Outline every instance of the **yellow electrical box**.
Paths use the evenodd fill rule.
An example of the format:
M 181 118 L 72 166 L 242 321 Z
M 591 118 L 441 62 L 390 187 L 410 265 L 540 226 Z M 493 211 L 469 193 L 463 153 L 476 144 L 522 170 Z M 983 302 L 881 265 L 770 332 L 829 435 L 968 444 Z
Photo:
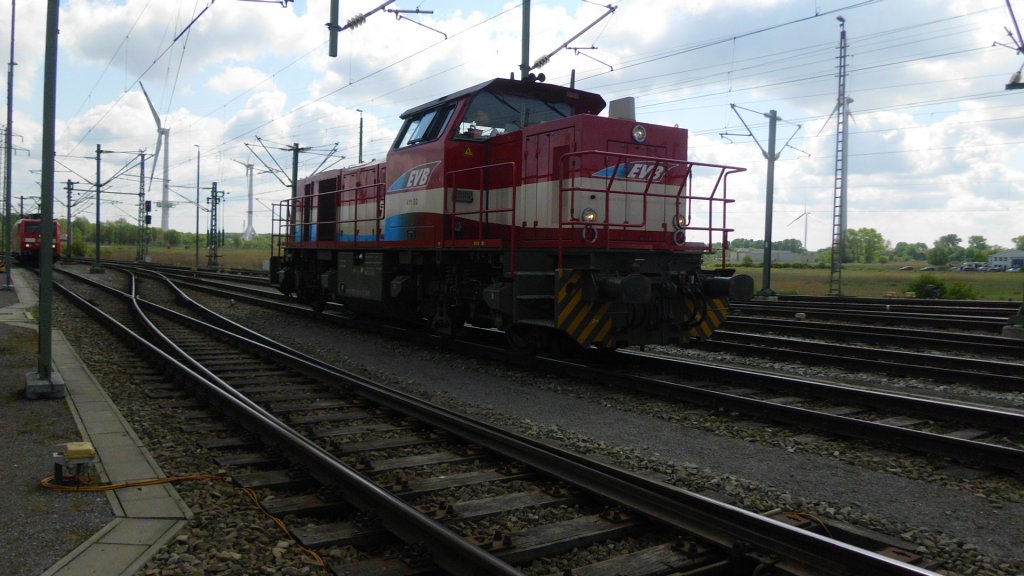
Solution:
M 94 447 L 90 442 L 70 442 L 65 445 L 64 452 L 64 457 L 67 459 L 94 458 L 96 454 Z

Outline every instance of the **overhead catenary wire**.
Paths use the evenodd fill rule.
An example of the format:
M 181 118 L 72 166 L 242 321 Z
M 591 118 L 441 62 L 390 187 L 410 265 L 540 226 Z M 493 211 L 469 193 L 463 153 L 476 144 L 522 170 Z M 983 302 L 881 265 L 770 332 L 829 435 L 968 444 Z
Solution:
M 345 89 L 427 50 L 436 45 L 436 43 L 398 60 L 346 85 L 325 93 L 321 97 L 293 108 L 286 113 L 247 130 L 242 133 L 233 135 L 220 144 L 217 148 L 222 148 L 248 134 L 252 133 L 267 125 L 290 115 L 313 103 L 320 101 Z M 767 27 L 735 36 L 731 38 L 748 36 L 761 32 L 774 29 L 794 23 L 806 20 L 812 17 L 807 17 Z M 502 15 L 516 7 L 512 7 L 494 16 L 472 26 L 458 33 L 451 35 L 454 37 L 466 31 Z M 848 9 L 873 4 L 881 0 L 869 0 L 848 5 L 843 8 Z M 312 49 L 289 63 L 286 68 L 299 60 L 306 58 L 314 50 Z M 816 17 L 834 12 L 830 11 L 812 16 Z M 192 21 L 198 20 L 198 15 Z M 322 46 L 323 42 L 317 45 Z M 265 80 L 273 76 L 268 76 Z
M 230 136 L 214 147 L 203 151 L 204 157 L 224 149 L 229 145 L 278 121 L 286 118 L 312 105 L 322 101 L 406 61 L 445 41 L 441 40 L 418 50 L 346 84 L 328 92 L 311 101 L 305 102 L 276 117 L 267 120 L 252 127 Z M 449 35 L 449 39 L 455 38 L 481 26 L 514 10 L 518 6 L 512 6 L 479 22 L 470 25 L 458 32 Z M 294 59 L 271 75 L 263 79 L 260 84 L 265 82 L 274 76 L 291 67 L 323 47 L 325 40 L 307 51 L 301 56 Z M 385 94 L 392 94 L 424 81 L 418 80 L 401 87 L 396 88 Z M 251 86 L 228 102 L 236 100 L 246 93 L 256 88 Z M 448 69 L 452 70 L 461 67 L 461 63 Z M 174 164 L 174 168 L 187 162 L 183 161 Z M 182 129 L 188 129 L 192 125 L 185 125 Z M 199 118 L 208 117 L 212 111 Z M 314 122 L 319 119 L 314 119 L 309 122 Z
M 792 23 L 804 21 L 810 18 L 817 17 L 823 15 L 829 14 L 835 11 L 835 10 L 813 15 L 811 16 L 802 18 L 776 25 L 766 27 L 753 31 L 730 37 L 732 39 L 749 35 L 768 30 L 772 30 Z M 870 0 L 872 1 L 854 3 L 843 7 L 842 9 L 849 9 L 869 5 L 879 1 L 877 0 Z M 349 86 L 343 86 L 333 91 L 323 95 L 320 99 L 325 98 L 335 93 L 348 87 Z M 272 120 L 267 122 L 268 123 L 284 117 L 296 111 L 301 108 L 294 108 L 286 114 Z M 231 138 L 221 144 L 223 145 L 230 143 L 238 139 L 237 135 L 235 138 Z M 262 126 L 257 126 L 257 127 L 249 131 L 251 133 Z M 386 67 L 376 71 L 378 72 L 386 69 Z M 494 17 L 500 16 L 502 14 L 499 14 Z M 430 48 L 429 46 L 425 50 Z M 678 54 L 678 51 L 674 52 Z
M 887 50 L 895 50 L 897 46 L 909 43 L 907 42 L 898 42 L 897 39 L 901 37 L 906 38 L 908 34 L 916 34 L 920 36 L 927 37 L 934 36 L 934 34 L 928 34 L 929 26 L 939 26 L 939 24 L 934 24 L 930 23 L 916 23 L 912 26 L 903 27 L 897 31 L 892 32 L 888 35 L 884 34 L 880 34 L 876 39 L 871 40 L 879 43 L 871 50 L 885 55 Z M 288 125 L 286 129 L 290 132 L 281 131 L 282 134 L 295 135 L 297 129 L 303 129 L 305 134 L 312 134 L 307 129 L 314 126 L 317 121 L 321 121 L 326 117 L 320 114 L 302 115 L 302 123 L 293 123 Z M 697 101 L 689 100 L 680 100 L 669 104 L 661 103 L 657 106 L 653 105 L 648 101 L 639 103 L 639 107 L 646 110 L 658 110 L 666 112 L 671 110 L 673 106 L 692 104 Z M 210 153 L 216 153 L 221 150 L 227 151 L 237 140 L 237 138 L 233 140 L 224 139 L 223 142 L 212 149 L 204 146 L 204 156 L 207 156 L 206 151 L 210 149 Z M 294 108 L 277 115 L 263 126 L 288 117 L 298 109 Z M 824 70 L 820 78 L 804 81 L 808 87 L 817 81 L 832 78 L 830 70 Z M 715 86 L 711 82 L 714 78 L 708 78 L 708 82 L 704 84 L 690 84 L 690 88 L 699 92 L 710 86 Z M 415 83 L 426 81 L 428 79 L 424 78 L 416 81 L 405 86 L 398 87 L 389 92 L 392 94 L 398 93 Z M 333 97 L 347 88 L 351 85 L 339 86 L 332 94 L 324 94 L 323 98 Z M 889 64 L 889 69 L 895 69 L 901 66 L 907 66 L 916 61 L 912 59 L 907 63 L 900 63 L 896 62 Z M 957 98 L 970 99 L 971 95 L 964 95 L 952 94 L 948 101 L 954 103 L 958 101 Z M 778 87 L 793 86 L 801 86 L 794 78 L 791 84 L 779 84 Z M 949 57 L 937 54 L 931 58 L 937 60 L 944 59 Z M 269 81 L 273 79 L 273 75 L 268 75 L 263 78 L 263 82 Z M 810 57 L 800 53 L 800 57 L 810 60 L 814 60 L 813 55 Z M 807 90 L 797 90 L 798 97 L 803 97 L 802 92 L 806 94 Z M 827 63 L 827 57 L 816 60 L 820 63 Z M 666 86 L 660 89 L 666 93 L 672 88 Z M 879 87 L 866 88 L 871 89 L 883 90 L 886 84 Z M 740 99 L 738 103 L 745 103 L 749 104 L 750 100 Z M 242 96 L 232 94 L 233 102 Z M 295 138 L 296 141 L 308 140 L 308 137 Z M 864 115 L 867 113 L 861 110 L 858 115 Z M 177 167 L 185 163 L 183 162 L 176 162 Z M 734 93 L 745 88 L 735 88 Z M 823 49 L 820 45 L 817 49 L 820 53 Z M 768 88 L 758 87 L 762 90 L 775 87 L 769 86 Z M 863 54 L 868 54 L 869 50 L 863 50 Z M 876 62 L 868 65 L 882 65 Z M 338 127 L 339 130 L 344 130 L 343 125 Z M 913 106 L 912 102 L 904 105 L 907 106 Z M 382 146 L 379 151 L 383 151 L 386 146 Z M 597 83 L 596 78 L 595 81 L 590 83 L 592 85 Z M 859 85 L 857 90 L 863 90 Z M 894 128 L 901 131 L 904 128 Z M 948 23 L 942 25 L 949 27 Z M 321 42 L 316 46 L 322 46 Z M 342 147 L 342 153 L 346 149 Z M 928 104 L 921 104 L 922 107 Z M 222 107 L 216 109 L 219 110 L 224 108 Z M 195 126 L 194 122 L 190 127 Z M 233 132 L 230 136 L 235 136 Z M 409 57 L 417 56 L 415 54 Z M 611 79 L 610 76 L 605 79 Z M 378 157 L 383 154 L 377 154 Z M 306 165 L 305 160 L 303 165 Z
M 72 153 L 92 132 L 117 106 L 135 85 L 150 71 L 177 42 L 180 37 L 191 29 L 198 19 L 211 8 L 215 0 L 209 0 L 209 2 L 189 23 L 171 42 L 146 68 L 143 72 L 138 75 L 135 80 L 124 89 L 114 103 L 107 108 L 101 116 L 82 136 L 72 147 L 69 153 Z

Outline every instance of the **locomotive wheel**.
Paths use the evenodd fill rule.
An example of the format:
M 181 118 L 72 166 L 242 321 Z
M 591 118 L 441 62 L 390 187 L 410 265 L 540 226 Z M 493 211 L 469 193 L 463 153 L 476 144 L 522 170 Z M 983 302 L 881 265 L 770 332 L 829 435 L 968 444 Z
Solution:
M 459 307 L 445 304 L 439 304 L 434 315 L 430 320 L 430 325 L 432 330 L 445 336 L 452 337 L 457 337 L 465 332 L 465 320 L 466 316 Z
M 505 332 L 510 350 L 513 354 L 526 356 L 535 354 L 537 351 L 542 340 L 541 335 L 537 329 L 526 325 L 517 324 L 512 326 Z
M 314 312 L 321 313 L 325 310 L 328 302 L 327 298 L 322 296 L 317 296 L 312 298 L 310 304 L 311 308 Z
M 585 350 L 582 346 L 565 332 L 559 330 L 549 329 L 544 340 L 546 353 L 555 358 L 571 358 L 579 355 Z

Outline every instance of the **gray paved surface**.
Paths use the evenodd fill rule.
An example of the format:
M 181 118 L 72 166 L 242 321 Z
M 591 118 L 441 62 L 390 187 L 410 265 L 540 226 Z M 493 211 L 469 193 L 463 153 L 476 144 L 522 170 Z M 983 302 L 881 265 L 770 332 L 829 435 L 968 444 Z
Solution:
M 54 492 L 39 486 L 39 480 L 53 472 L 52 453 L 56 444 L 85 440 L 92 442 L 97 452 L 102 481 L 116 482 L 164 476 L 124 419 L 59 331 L 52 332 L 52 369 L 66 385 L 66 399 L 27 400 L 24 395 L 26 377 L 38 372 L 38 333 L 34 316 L 36 297 L 23 270 L 15 269 L 12 278 L 16 291 L 0 290 L 0 417 L 7 441 L 0 445 L 0 461 L 4 462 L 4 490 L 0 491 L 0 509 L 8 524 L 0 534 L 0 547 L 6 551 L 0 559 L 0 573 L 13 576 L 37 574 L 67 576 L 133 574 L 186 523 L 191 514 L 170 484 L 89 494 L 70 494 Z M 5 274 L 0 274 L 0 287 L 6 282 Z

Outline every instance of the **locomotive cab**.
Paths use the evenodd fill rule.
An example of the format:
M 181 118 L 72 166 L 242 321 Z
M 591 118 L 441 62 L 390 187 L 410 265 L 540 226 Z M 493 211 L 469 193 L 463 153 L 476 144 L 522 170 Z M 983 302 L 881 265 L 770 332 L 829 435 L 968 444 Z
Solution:
M 403 125 L 387 159 L 388 173 L 396 175 L 387 187 L 385 240 L 443 243 L 447 238 L 472 236 L 486 227 L 488 237 L 508 237 L 508 231 L 486 226 L 491 223 L 509 225 L 514 221 L 508 214 L 512 200 L 508 194 L 523 176 L 520 172 L 522 131 L 581 114 L 596 114 L 605 106 L 601 96 L 556 86 L 501 79 L 495 79 L 407 111 L 402 115 Z M 438 218 L 446 214 L 455 218 Z
M 557 341 L 602 348 L 655 343 L 684 343 L 690 338 L 706 338 L 725 318 L 728 300 L 752 296 L 752 279 L 725 271 L 703 272 L 703 256 L 713 249 L 716 235 L 726 244 L 727 176 L 744 169 L 688 162 L 686 130 L 597 116 L 606 104 L 597 94 L 546 84 L 496 79 L 408 110 L 386 161 L 313 176 L 302 183 L 299 196 L 281 205 L 274 279 L 281 289 L 319 306 L 333 300 L 351 309 L 427 321 L 434 329 L 450 334 L 466 324 L 504 329 L 518 347 Z

